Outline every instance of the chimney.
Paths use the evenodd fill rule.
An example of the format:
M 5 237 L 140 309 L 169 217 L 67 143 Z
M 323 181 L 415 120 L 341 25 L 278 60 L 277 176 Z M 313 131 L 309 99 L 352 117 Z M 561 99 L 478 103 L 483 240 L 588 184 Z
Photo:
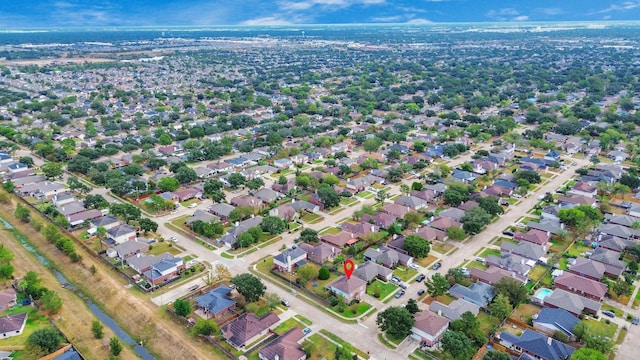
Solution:
M 553 338 L 551 337 L 547 337 L 547 343 L 550 347 L 552 344 Z

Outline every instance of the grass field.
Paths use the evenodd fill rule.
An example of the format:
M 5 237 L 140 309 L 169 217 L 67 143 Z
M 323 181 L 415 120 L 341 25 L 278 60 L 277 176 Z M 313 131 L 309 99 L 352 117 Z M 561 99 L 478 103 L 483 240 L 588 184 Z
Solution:
M 385 283 L 379 280 L 375 280 L 372 284 L 367 286 L 366 292 L 371 296 L 375 297 L 379 299 L 383 299 L 391 293 L 398 287 L 390 283 Z M 376 293 L 379 296 L 375 296 Z
M 173 243 L 168 241 L 163 241 L 165 242 L 157 242 L 149 245 L 151 249 L 147 253 L 153 255 L 158 255 L 163 253 L 168 252 L 173 255 L 177 255 L 181 253 L 182 251 L 176 248 Z
M 592 319 L 589 319 L 584 321 L 587 326 L 593 334 L 597 334 L 607 336 L 613 338 L 617 329 L 617 327 L 614 323 L 606 324 L 604 320 L 600 321 Z
M 408 281 L 412 278 L 417 274 L 417 271 L 413 269 L 409 268 L 406 268 L 399 266 L 393 271 L 393 275 L 397 276 L 399 278 L 403 281 Z
M 294 318 L 291 318 L 283 322 L 274 328 L 273 330 L 276 334 L 281 335 L 288 331 L 289 330 L 295 327 L 304 328 L 304 325 L 302 324 Z
M 1 315 L 6 316 L 28 313 L 25 327 L 21 335 L 0 340 L 0 346 L 5 346 L 24 345 L 30 334 L 39 329 L 49 327 L 49 317 L 43 313 L 39 313 L 36 307 L 32 306 L 17 306 L 12 309 L 2 312 Z

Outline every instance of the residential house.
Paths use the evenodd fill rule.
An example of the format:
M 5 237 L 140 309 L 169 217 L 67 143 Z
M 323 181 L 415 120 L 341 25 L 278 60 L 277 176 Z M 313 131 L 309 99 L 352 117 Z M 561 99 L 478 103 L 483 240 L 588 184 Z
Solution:
M 376 233 L 380 230 L 375 224 L 371 224 L 366 222 L 354 223 L 348 221 L 341 223 L 341 229 L 346 232 L 353 233 L 357 237 L 363 239 L 369 234 Z
M 573 273 L 586 278 L 596 281 L 600 281 L 604 275 L 606 270 L 605 265 L 599 262 L 584 258 L 578 258 L 567 266 L 569 266 L 569 272 Z
M 135 240 L 137 235 L 136 229 L 131 226 L 127 224 L 122 224 L 107 230 L 107 238 L 116 244 L 121 244 L 127 241 Z
M 627 215 L 615 214 L 605 214 L 605 222 L 611 224 L 615 224 L 624 226 L 629 228 L 633 228 L 635 224 L 640 224 L 640 220 L 639 218 Z
M 340 233 L 332 234 L 325 234 L 319 237 L 321 241 L 338 248 L 342 248 L 346 246 L 355 244 L 359 240 L 355 236 L 355 234 L 343 231 L 338 232 Z
M 179 257 L 166 257 L 152 264 L 150 268 L 142 274 L 147 281 L 154 285 L 157 285 L 168 281 L 178 277 L 180 273 L 185 267 L 183 259 Z
M 496 185 L 491 185 L 486 187 L 481 191 L 480 195 L 484 197 L 488 196 L 492 196 L 497 198 L 504 197 L 510 197 L 514 190 Z
M 474 160 L 471 164 L 473 168 L 473 172 L 477 174 L 484 174 L 488 173 L 493 170 L 497 170 L 499 166 L 497 163 L 483 159 L 477 159 L 479 160 Z
M 499 256 L 491 255 L 486 256 L 485 261 L 486 266 L 494 266 L 526 277 L 529 272 L 535 265 L 536 261 L 529 259 L 523 257 L 516 254 L 504 253 Z
M 438 214 L 439 217 L 443 217 L 451 219 L 457 222 L 461 222 L 465 215 L 465 211 L 464 210 L 453 207 L 449 208 L 442 211 Z
M 233 248 L 237 248 L 237 237 L 241 234 L 247 231 L 249 228 L 259 226 L 261 225 L 263 218 L 260 216 L 255 216 L 248 219 L 242 221 L 238 223 L 224 235 L 217 240 L 220 243 L 222 243 L 226 246 Z
M 115 254 L 118 258 L 125 260 L 134 256 L 138 254 L 147 252 L 149 249 L 149 244 L 144 242 L 137 241 L 126 241 L 120 244 L 115 246 L 111 249 Z
M 401 196 L 394 201 L 394 203 L 403 206 L 410 208 L 413 210 L 418 210 L 422 209 L 427 208 L 428 204 L 428 202 L 427 201 L 417 197 L 413 196 Z
M 55 195 L 52 199 L 52 202 L 55 207 L 61 207 L 67 204 L 77 202 L 79 202 L 71 192 L 67 191 L 68 192 L 63 192 Z
M 265 203 L 268 204 L 272 203 L 284 197 L 285 195 L 268 188 L 263 188 L 253 193 L 253 196 L 259 199 Z
M 294 164 L 291 160 L 287 158 L 282 158 L 284 159 L 278 159 L 273 162 L 273 166 L 279 169 L 288 169 L 293 168 Z
M 554 283 L 555 287 L 569 291 L 594 300 L 601 301 L 606 294 L 608 289 L 606 285 L 598 281 L 592 280 L 566 271 L 564 274 L 555 278 Z
M 428 184 L 424 186 L 424 190 L 431 190 L 435 192 L 436 197 L 439 196 L 444 193 L 444 192 L 448 187 L 446 184 L 442 183 L 437 183 L 435 184 Z
M 527 242 L 522 242 L 518 244 L 514 244 L 509 242 L 503 242 L 501 245 L 501 252 L 519 255 L 525 258 L 546 263 L 546 259 L 542 258 L 546 255 L 546 250 L 543 246 L 537 245 L 533 243 Z
M 73 227 L 83 225 L 89 221 L 96 218 L 102 217 L 103 213 L 99 210 L 95 209 L 89 209 L 91 210 L 86 210 L 70 215 L 66 215 L 66 218 L 70 226 Z
M 289 203 L 289 207 L 290 206 L 296 210 L 296 212 L 300 212 L 305 211 L 312 213 L 316 213 L 320 211 L 321 209 L 321 205 L 315 204 L 304 200 L 300 200 L 292 199 L 291 203 Z
M 636 241 L 624 239 L 616 236 L 610 235 L 605 235 L 599 234 L 597 237 L 597 246 L 602 248 L 620 253 L 624 251 L 627 248 L 636 245 Z
M 92 228 L 104 227 L 107 230 L 109 230 L 119 225 L 121 225 L 120 224 L 119 220 L 115 217 L 107 215 L 102 217 L 96 218 L 90 221 Z
M 584 311 L 593 314 L 597 314 L 601 306 L 600 302 L 590 299 L 584 297 L 562 289 L 555 289 L 552 293 L 544 298 L 543 302 L 545 306 L 564 309 L 576 316 L 578 316 Z
M 529 228 L 533 229 L 537 229 L 554 235 L 558 235 L 562 233 L 564 228 L 564 224 L 551 220 L 547 219 L 541 219 L 540 222 L 530 221 L 526 224 Z
M 506 331 L 499 333 L 500 344 L 518 353 L 528 354 L 537 359 L 552 360 L 567 360 L 575 350 L 574 348 L 550 337 L 529 329 L 525 329 L 523 333 L 519 336 Z
M 288 204 L 284 204 L 269 210 L 269 215 L 272 216 L 280 218 L 287 221 L 291 221 L 298 217 L 299 217 L 299 213 L 291 206 Z
M 341 252 L 340 248 L 332 246 L 327 243 L 321 242 L 314 246 L 309 244 L 303 243 L 299 245 L 302 249 L 306 251 L 308 260 L 321 264 L 328 261 L 333 261 L 334 257 L 340 254 Z
M 513 237 L 516 241 L 523 241 L 535 244 L 543 247 L 545 250 L 548 249 L 549 244 L 551 235 L 547 230 L 547 232 L 536 229 L 532 229 L 526 233 L 520 232 L 516 232 Z
M 427 240 L 432 241 L 444 241 L 447 239 L 447 235 L 446 231 L 438 229 L 431 227 L 421 227 L 416 230 L 415 234 Z
M 591 198 L 595 198 L 597 194 L 597 188 L 594 183 L 583 181 L 576 182 L 572 188 L 567 191 L 567 195 L 578 195 L 587 197 Z
M 462 224 L 459 222 L 452 219 L 445 217 L 441 217 L 439 216 L 429 223 L 430 228 L 431 227 L 442 231 L 446 231 L 448 228 L 453 227 L 457 227 L 461 228 Z
M 258 351 L 258 355 L 261 360 L 304 360 L 307 358 L 306 353 L 300 346 L 300 341 L 304 338 L 304 334 L 298 327 L 294 327 L 286 332 L 275 340 Z
M 561 160 L 561 154 L 558 152 L 554 150 L 550 150 L 549 152 L 545 154 L 544 158 L 545 160 L 553 162 L 556 161 L 556 162 Z
M 479 207 L 479 203 L 473 200 L 468 200 L 457 207 L 457 209 L 461 210 L 465 212 L 475 207 Z M 440 215 L 443 216 L 441 211 Z M 462 218 L 459 220 L 460 221 Z
M 638 230 L 627 227 L 617 224 L 611 223 L 606 224 L 601 224 L 596 230 L 597 233 L 600 234 L 615 236 L 624 239 L 631 239 L 637 237 L 640 233 Z
M 541 220 L 544 220 L 551 221 L 554 223 L 559 223 L 559 215 L 558 215 L 560 208 L 556 205 L 547 205 L 542 208 L 541 215 Z
M 434 203 L 437 197 L 436 193 L 432 190 L 428 189 L 424 189 L 419 191 L 415 190 L 411 191 L 410 195 L 414 197 L 420 198 L 428 203 Z
M 636 218 L 640 218 L 640 205 L 636 204 L 633 204 L 627 209 L 627 213 L 628 215 Z M 640 192 L 639 193 L 640 195 Z
M 16 304 L 17 298 L 16 291 L 12 288 L 8 288 L 1 291 L 0 292 L 0 313 L 8 309 L 12 306 Z
M 254 196 L 248 195 L 245 195 L 241 196 L 235 197 L 230 200 L 230 204 L 235 207 L 240 206 L 248 206 L 254 208 L 261 208 L 263 207 L 265 203 L 260 199 Z
M 196 210 L 191 217 L 187 218 L 185 221 L 185 225 L 190 227 L 192 223 L 196 222 L 197 221 L 201 221 L 207 223 L 214 223 L 219 222 L 220 219 L 216 216 L 212 214 L 209 212 L 201 210 Z
M 379 263 L 386 267 L 391 268 L 398 266 L 396 265 L 410 266 L 413 262 L 413 257 L 409 255 L 390 248 L 385 245 L 383 245 L 378 248 L 379 249 L 371 248 L 366 249 L 364 253 L 364 257 L 365 261 L 370 261 Z
M 449 324 L 449 320 L 446 318 L 430 311 L 426 310 L 416 313 L 415 315 L 415 320 L 412 329 L 411 328 L 412 333 L 411 337 L 426 346 L 431 347 L 437 344 L 448 329 Z
M 364 296 L 366 289 L 366 281 L 354 276 L 348 278 L 345 276 L 341 276 L 327 286 L 329 290 L 338 296 L 344 298 L 345 302 L 349 303 L 354 300 L 359 300 Z
M 477 305 L 463 299 L 457 299 L 447 305 L 442 303 L 438 301 L 434 301 L 430 304 L 429 309 L 432 312 L 445 317 L 452 321 L 454 321 L 461 318 L 462 314 L 466 312 L 470 312 L 474 315 L 477 315 L 479 313 L 480 307 Z
M 618 150 L 612 150 L 607 153 L 607 157 L 612 160 L 616 163 L 618 164 L 623 162 L 627 159 L 629 155 L 626 152 Z
M 260 337 L 266 334 L 270 327 L 276 324 L 281 319 L 274 313 L 269 313 L 259 318 L 253 312 L 248 312 L 243 314 L 239 317 L 221 327 L 221 333 L 225 340 L 238 349 L 244 348 L 247 345 L 252 343 Z
M 274 256 L 273 261 L 273 266 L 279 270 L 283 272 L 292 272 L 297 268 L 306 264 L 307 254 L 304 250 L 299 247 L 295 247 L 286 250 L 278 255 Z
M 452 179 L 466 184 L 476 179 L 477 175 L 471 172 L 457 169 L 454 169 L 451 176 Z
M 488 269 L 484 270 L 477 268 L 472 268 L 470 271 L 470 277 L 479 281 L 480 282 L 492 285 L 498 282 L 504 278 L 510 278 L 518 281 L 525 285 L 527 281 L 527 277 L 495 266 L 490 266 Z
M 625 261 L 619 260 L 620 254 L 616 252 L 604 249 L 605 248 L 596 248 L 593 253 L 589 258 L 590 260 L 598 262 L 605 266 L 605 274 L 610 277 L 617 278 L 623 273 L 627 265 Z
M 207 167 L 211 169 L 215 172 L 217 173 L 226 172 L 230 172 L 234 170 L 234 165 L 226 162 L 221 162 L 217 163 L 212 163 L 207 165 Z
M 166 252 L 158 255 L 149 255 L 140 253 L 135 256 L 128 258 L 126 262 L 133 270 L 140 274 L 141 274 L 150 269 L 153 265 L 155 263 L 162 259 L 168 258 L 172 258 L 172 254 Z
M 19 314 L 7 315 L 0 317 L 0 339 L 3 339 L 11 337 L 18 336 L 22 334 L 25 327 L 27 321 L 28 313 L 24 312 Z
M 361 220 L 364 222 L 372 223 L 380 228 L 387 229 L 394 224 L 398 217 L 382 212 L 372 215 L 367 214 L 363 214 Z
M 217 216 L 223 221 L 227 221 L 231 212 L 235 209 L 235 207 L 231 205 L 224 203 L 218 203 L 213 205 L 209 208 L 209 212 Z
M 581 195 L 574 195 L 568 196 L 559 196 L 557 200 L 558 204 L 561 208 L 570 208 L 576 206 L 582 205 L 586 205 L 590 206 L 594 208 L 597 206 L 597 199 Z
M 202 198 L 202 193 L 199 191 L 195 189 L 191 188 L 186 188 L 188 189 L 183 189 L 174 191 L 173 194 L 174 195 L 176 200 L 180 202 L 181 202 L 196 198 Z
M 393 275 L 393 271 L 388 268 L 371 261 L 368 261 L 364 264 L 359 266 L 355 269 L 353 274 L 368 283 L 371 283 L 375 278 L 385 281 L 389 281 Z
M 575 339 L 573 332 L 573 330 L 580 320 L 580 319 L 566 310 L 554 308 L 544 307 L 540 312 L 533 317 L 533 326 L 535 329 L 551 335 L 555 334 L 558 331 L 563 333 L 569 337 L 569 339 Z
M 463 286 L 459 284 L 454 284 L 449 290 L 450 294 L 456 298 L 466 300 L 481 307 L 486 307 L 489 302 L 492 301 L 495 296 L 495 292 L 493 286 L 482 282 L 477 282 L 472 284 L 468 287 Z
M 203 312 L 206 317 L 220 318 L 233 312 L 237 303 L 229 297 L 232 289 L 224 285 L 221 285 L 194 299 L 199 309 Z

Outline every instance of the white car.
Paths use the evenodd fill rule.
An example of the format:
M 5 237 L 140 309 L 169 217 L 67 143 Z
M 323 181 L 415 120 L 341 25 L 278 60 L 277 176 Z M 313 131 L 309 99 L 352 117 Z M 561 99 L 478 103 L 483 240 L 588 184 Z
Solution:
M 198 206 L 198 205 L 197 203 L 193 203 L 189 205 L 188 208 L 194 208 Z
M 177 243 L 178 241 L 178 239 L 174 236 L 173 235 L 170 239 L 172 242 Z

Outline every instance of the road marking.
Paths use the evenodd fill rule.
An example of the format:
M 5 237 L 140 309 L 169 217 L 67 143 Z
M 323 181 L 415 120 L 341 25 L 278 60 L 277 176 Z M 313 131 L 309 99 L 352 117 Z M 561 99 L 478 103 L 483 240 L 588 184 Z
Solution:
M 358 322 L 358 326 L 359 325 L 365 328 L 369 328 L 368 327 L 360 322 Z

